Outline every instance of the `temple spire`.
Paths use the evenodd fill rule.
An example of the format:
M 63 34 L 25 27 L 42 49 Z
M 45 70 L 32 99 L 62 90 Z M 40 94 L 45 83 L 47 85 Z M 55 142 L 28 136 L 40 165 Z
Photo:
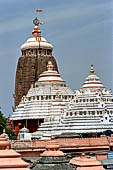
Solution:
M 45 22 L 40 22 L 40 20 L 36 17 L 33 21 L 33 23 L 35 26 L 32 32 L 33 36 L 37 39 L 36 40 L 38 39 L 39 40 L 41 40 L 41 31 L 39 27 L 39 25 L 43 25 L 44 23 Z M 36 10 L 36 12 L 43 12 L 43 10 Z

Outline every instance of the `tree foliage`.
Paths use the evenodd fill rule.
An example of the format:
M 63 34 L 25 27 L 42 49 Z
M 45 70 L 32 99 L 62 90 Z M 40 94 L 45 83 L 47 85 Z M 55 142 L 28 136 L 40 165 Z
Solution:
M 0 134 L 4 133 L 3 132 L 3 130 L 4 128 L 9 137 L 9 139 L 13 139 L 12 140 L 16 139 L 16 135 L 11 129 L 7 127 L 7 121 L 8 119 L 4 117 L 1 111 L 0 112 Z

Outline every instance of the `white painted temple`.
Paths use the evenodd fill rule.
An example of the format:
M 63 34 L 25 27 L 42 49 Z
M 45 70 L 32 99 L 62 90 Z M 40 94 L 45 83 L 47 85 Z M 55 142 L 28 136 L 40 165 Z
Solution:
M 61 119 L 61 112 L 67 108 L 67 106 L 74 96 L 74 94 L 70 87 L 66 85 L 65 81 L 63 80 L 58 72 L 53 70 L 53 66 L 54 67 L 51 61 L 48 62 L 47 70 L 42 73 L 39 78 L 35 85 L 31 87 L 26 96 L 23 97 L 20 103 L 16 108 L 12 115 L 11 120 L 15 120 L 19 122 L 18 125 L 20 122 L 20 129 L 24 127 L 28 128 L 31 133 L 37 130 L 37 129 L 42 122 L 59 122 L 60 118 Z
M 61 114 L 61 119 L 56 124 L 53 120 L 51 121 L 46 121 L 42 123 L 37 132 L 33 133 L 33 138 L 39 137 L 42 139 L 48 139 L 51 135 L 72 134 L 77 134 L 81 135 L 86 134 L 100 134 L 104 132 L 106 130 L 113 130 L 113 97 L 112 93 L 110 89 L 106 90 L 99 78 L 95 73 L 94 75 L 94 69 L 91 65 L 90 74 L 87 78 L 86 76 L 86 81 L 84 82 L 82 88 L 81 86 L 80 90 L 75 90 L 74 99 L 71 100 L 67 107 L 67 110 L 64 110 Z

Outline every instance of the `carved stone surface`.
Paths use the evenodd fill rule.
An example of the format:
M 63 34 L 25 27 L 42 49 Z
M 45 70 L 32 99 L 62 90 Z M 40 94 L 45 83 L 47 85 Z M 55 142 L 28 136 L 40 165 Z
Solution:
M 54 170 L 75 170 L 75 167 L 71 165 L 70 165 L 68 160 L 65 160 L 66 158 L 59 157 L 61 158 L 57 157 L 50 157 L 48 158 L 46 163 L 44 162 L 42 162 L 46 159 L 47 158 L 43 158 L 43 160 L 42 159 L 41 157 L 41 161 L 43 161 L 38 163 L 40 164 L 37 164 L 35 168 L 32 169 L 35 170 L 51 170 L 49 169 Z
M 15 88 L 15 96 L 14 94 L 15 102 L 15 106 L 17 106 L 21 100 L 22 96 L 26 95 L 28 91 L 31 86 L 31 84 L 33 84 L 38 80 L 40 73 L 47 70 L 47 67 L 48 61 L 52 61 L 52 62 L 54 66 L 54 70 L 58 71 L 57 64 L 55 58 L 50 54 L 51 55 L 36 54 L 32 54 L 28 53 L 30 54 L 24 55 L 24 54 L 20 57 L 18 61 L 16 73 Z

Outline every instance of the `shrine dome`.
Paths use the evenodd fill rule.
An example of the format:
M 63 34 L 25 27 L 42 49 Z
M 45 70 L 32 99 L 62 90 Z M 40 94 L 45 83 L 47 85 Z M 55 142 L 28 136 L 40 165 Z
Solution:
M 38 80 L 35 84 L 35 88 L 30 88 L 26 97 L 30 97 L 40 95 L 68 95 L 72 96 L 73 95 L 73 91 L 71 90 L 69 86 L 67 86 L 65 81 L 62 79 L 60 75 L 57 71 L 53 70 L 54 66 L 51 61 L 49 61 L 47 67 L 47 71 L 45 71 L 41 74 L 40 75 Z
M 34 37 L 30 37 L 32 38 L 28 38 L 28 40 L 21 46 L 21 50 L 32 49 L 40 48 L 53 49 L 52 43 L 51 45 L 44 37 L 39 38 L 41 39 L 37 39 Z
M 96 89 L 103 90 L 105 88 L 100 80 L 100 78 L 95 74 L 93 73 L 95 72 L 93 66 L 94 65 L 91 65 L 90 74 L 90 75 L 86 77 L 86 81 L 84 82 L 82 87 L 81 88 L 82 90 L 86 90 L 84 89 L 92 91 L 98 90 Z
M 21 47 L 22 52 L 23 50 L 32 49 L 36 49 L 39 48 L 37 49 L 43 48 L 52 50 L 53 48 L 53 47 L 45 38 L 41 36 L 41 31 L 39 27 L 40 24 L 44 24 L 45 23 L 41 23 L 37 18 L 37 16 L 33 21 L 33 22 L 35 26 L 32 32 L 33 37 L 29 38 L 28 39 Z
M 43 84 L 47 83 L 45 84 L 53 82 L 56 83 L 61 84 L 65 84 L 65 82 L 61 77 L 59 73 L 57 71 L 53 70 L 54 67 L 51 61 L 49 61 L 47 67 L 47 71 L 45 71 L 41 74 L 40 74 L 38 82 L 38 84 Z

